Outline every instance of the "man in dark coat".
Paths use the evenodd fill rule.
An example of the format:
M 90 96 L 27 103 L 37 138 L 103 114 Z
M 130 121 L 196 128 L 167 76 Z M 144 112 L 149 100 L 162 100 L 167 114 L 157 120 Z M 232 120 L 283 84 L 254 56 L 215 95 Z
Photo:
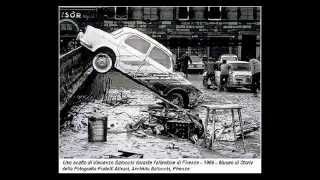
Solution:
M 189 61 L 191 65 L 192 63 L 192 61 L 190 57 L 188 52 L 187 52 L 180 58 L 181 68 L 181 73 L 182 71 L 185 75 L 187 79 L 188 77 L 188 63 Z
M 206 66 L 207 76 L 208 79 L 210 79 L 211 83 L 215 85 L 216 87 L 217 85 L 215 79 L 215 65 L 216 65 L 213 59 L 214 58 L 209 58 L 208 62 Z
M 253 58 L 249 60 L 250 65 L 252 74 L 252 91 L 257 98 L 257 92 L 258 88 L 260 91 L 260 65 L 261 67 L 260 61 L 254 58 Z

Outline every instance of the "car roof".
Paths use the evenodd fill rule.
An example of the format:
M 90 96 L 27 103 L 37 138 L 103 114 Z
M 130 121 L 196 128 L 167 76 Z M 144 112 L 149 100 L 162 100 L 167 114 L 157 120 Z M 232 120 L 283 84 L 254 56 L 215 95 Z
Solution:
M 146 39 L 162 49 L 165 49 L 167 53 L 168 53 L 172 56 L 173 54 L 170 50 L 157 41 L 151 37 L 147 35 L 142 32 L 132 28 L 126 27 L 122 27 L 124 28 L 121 28 L 113 32 L 120 32 L 116 34 L 123 34 L 130 33 L 137 34 L 142 37 Z
M 219 56 L 221 57 L 226 56 L 230 56 L 237 57 L 237 55 L 233 54 L 223 54 Z
M 226 61 L 227 64 L 240 63 L 248 64 L 250 62 L 244 61 Z M 222 61 L 217 61 L 218 63 L 222 63 Z
M 244 61 L 227 61 L 228 64 L 237 63 L 241 63 L 248 64 L 250 62 Z

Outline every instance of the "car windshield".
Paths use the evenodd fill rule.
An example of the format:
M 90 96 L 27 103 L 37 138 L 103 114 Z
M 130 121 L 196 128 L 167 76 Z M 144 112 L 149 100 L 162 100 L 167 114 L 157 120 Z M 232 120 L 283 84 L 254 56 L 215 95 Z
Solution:
M 221 62 L 222 60 L 231 61 L 237 61 L 238 60 L 236 56 L 222 56 L 221 58 Z
M 201 58 L 198 56 L 190 56 L 190 57 L 193 63 L 194 62 L 201 62 Z
M 231 69 L 234 71 L 250 71 L 250 67 L 249 63 L 231 63 L 230 66 L 231 64 Z

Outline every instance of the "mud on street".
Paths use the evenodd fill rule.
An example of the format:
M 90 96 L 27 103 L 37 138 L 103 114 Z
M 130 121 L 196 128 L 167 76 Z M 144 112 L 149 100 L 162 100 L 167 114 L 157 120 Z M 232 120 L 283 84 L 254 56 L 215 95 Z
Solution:
M 95 159 L 104 158 L 108 158 L 112 155 L 117 155 L 119 150 L 143 154 L 143 159 L 167 159 L 190 158 L 260 158 L 260 140 L 261 128 L 246 135 L 245 140 L 247 153 L 243 153 L 242 148 L 236 148 L 234 142 L 217 142 L 213 151 L 202 146 L 187 139 L 176 138 L 155 134 L 146 130 L 141 130 L 144 136 L 138 136 L 133 132 L 128 132 L 127 129 L 128 124 L 137 123 L 140 119 L 148 117 L 147 109 L 149 105 L 154 105 L 158 102 L 162 102 L 154 94 L 145 88 L 116 73 L 112 72 L 108 74 L 112 80 L 110 94 L 120 92 L 128 97 L 128 102 L 124 104 L 111 105 L 104 103 L 100 100 L 85 102 L 72 106 L 67 116 L 69 120 L 60 125 L 59 142 L 59 154 L 60 158 L 90 158 Z M 189 75 L 188 80 L 197 87 L 204 93 L 204 103 L 226 104 L 233 103 L 243 106 L 242 113 L 243 121 L 252 123 L 260 127 L 261 119 L 261 96 L 255 98 L 249 90 L 243 89 L 232 92 L 218 92 L 217 90 L 205 89 L 202 85 L 202 76 L 198 74 Z M 88 142 L 88 118 L 95 113 L 108 116 L 108 121 L 107 142 Z M 218 121 L 231 121 L 231 117 L 229 112 L 218 112 Z M 198 114 L 200 118 L 204 120 L 206 116 L 206 109 L 199 107 L 191 110 L 193 113 Z M 209 132 L 211 126 L 209 122 Z

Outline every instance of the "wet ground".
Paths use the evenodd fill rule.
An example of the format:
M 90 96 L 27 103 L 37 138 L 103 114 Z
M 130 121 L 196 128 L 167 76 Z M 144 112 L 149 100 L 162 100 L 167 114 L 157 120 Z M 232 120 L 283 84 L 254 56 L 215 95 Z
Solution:
M 133 152 L 143 154 L 145 159 L 152 158 L 160 159 L 165 158 L 169 159 L 184 158 L 260 158 L 261 155 L 260 150 L 261 145 L 260 140 L 260 130 L 248 134 L 245 139 L 247 152 L 245 154 L 241 148 L 236 148 L 240 143 L 236 141 L 236 145 L 232 142 L 216 142 L 213 151 L 205 148 L 186 139 L 179 139 L 163 136 L 157 136 L 150 132 L 145 131 L 146 137 L 139 137 L 127 131 L 126 126 L 127 124 L 136 122 L 142 118 L 149 116 L 145 111 L 148 105 L 155 104 L 160 101 L 148 90 L 123 77 L 119 74 L 111 73 L 110 76 L 112 80 L 111 92 L 117 92 L 120 90 L 130 98 L 127 104 L 112 106 L 97 100 L 80 104 L 72 107 L 69 114 L 71 120 L 61 125 L 59 136 L 59 158 L 107 158 L 111 155 L 117 155 L 119 150 Z M 242 113 L 243 120 L 251 123 L 260 124 L 261 118 L 260 93 L 258 97 L 254 97 L 248 90 L 244 89 L 233 92 L 219 92 L 215 90 L 203 88 L 201 75 L 197 74 L 189 75 L 189 80 L 196 86 L 204 92 L 205 99 L 205 103 L 223 104 L 230 103 L 236 103 L 243 106 Z M 108 127 L 107 142 L 95 142 L 97 143 L 88 142 L 88 117 L 95 113 L 108 116 Z M 218 121 L 231 122 L 231 114 L 223 111 L 218 113 Z M 204 119 L 206 115 L 203 108 L 198 107 L 191 111 L 199 114 L 200 118 Z M 209 123 L 209 131 L 212 129 Z

